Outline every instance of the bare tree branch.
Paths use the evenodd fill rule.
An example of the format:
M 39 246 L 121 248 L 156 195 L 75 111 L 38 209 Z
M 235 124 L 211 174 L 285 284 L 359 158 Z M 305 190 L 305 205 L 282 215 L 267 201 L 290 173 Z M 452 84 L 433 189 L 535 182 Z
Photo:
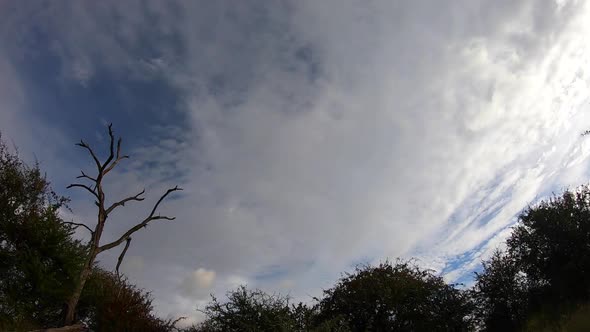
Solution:
M 129 247 L 132 239 L 133 238 L 129 237 L 126 240 L 126 244 L 123 250 L 118 258 L 118 261 L 116 267 L 116 271 L 117 277 L 120 277 L 119 270 L 120 266 Z
M 110 139 L 110 152 L 109 156 L 102 166 L 101 167 L 101 171 L 105 169 L 109 163 L 113 160 L 114 156 L 114 136 L 112 128 L 112 123 L 108 125 L 108 131 Z
M 154 215 L 160 203 L 171 193 L 175 191 L 183 190 L 177 186 L 176 187 L 167 190 L 165 194 L 163 194 L 157 202 L 149 215 L 141 222 L 131 228 L 126 232 L 118 239 L 112 242 L 99 247 L 97 252 L 101 252 L 115 247 L 119 245 L 128 238 L 134 233 L 142 228 L 147 226 L 150 221 L 163 219 L 168 220 L 174 220 L 174 217 L 170 217 L 158 215 L 156 216 Z
M 71 184 L 66 187 L 67 189 L 75 187 L 79 187 L 85 189 L 93 195 L 98 199 L 99 199 L 99 195 L 97 194 L 95 190 L 92 189 L 88 186 L 83 184 L 73 183 L 75 184 Z
M 170 325 L 175 328 L 175 325 L 179 322 L 183 320 L 187 319 L 187 317 L 183 316 L 180 317 L 170 322 Z
M 113 169 L 121 160 L 129 158 L 129 156 L 127 155 L 120 156 L 120 154 L 121 138 L 119 138 L 117 145 L 116 159 L 112 162 L 110 166 L 109 166 L 104 170 L 103 175 L 105 175 Z
M 165 220 L 169 220 L 171 221 L 176 219 L 175 217 L 171 217 L 158 215 L 159 216 L 155 216 L 150 219 L 153 220 L 158 220 L 162 219 Z M 148 225 L 143 226 L 145 227 Z
M 87 229 L 92 235 L 94 232 L 94 231 L 86 225 L 84 224 L 72 222 L 63 222 L 64 224 L 68 224 L 73 225 L 79 227 L 83 227 Z
M 80 141 L 77 145 L 87 149 L 92 157 L 97 167 L 97 173 L 95 177 L 91 177 L 83 172 L 76 178 L 90 180 L 93 184 L 72 183 L 66 188 L 80 187 L 91 193 L 97 199 L 94 203 L 98 209 L 96 228 L 93 232 L 87 225 L 72 223 L 68 223 L 77 226 L 82 226 L 92 232 L 92 238 L 89 242 L 89 251 L 88 256 L 74 289 L 67 303 L 67 309 L 65 319 L 65 324 L 71 324 L 74 320 L 76 308 L 85 285 L 87 279 L 90 274 L 97 255 L 104 251 L 114 248 L 126 240 L 126 244 L 118 259 L 116 270 L 117 276 L 119 276 L 119 269 L 130 245 L 131 239 L 131 235 L 143 227 L 145 228 L 151 221 L 160 219 L 167 220 L 173 220 L 176 218 L 156 214 L 160 203 L 171 193 L 182 189 L 177 186 L 168 190 L 160 197 L 147 217 L 138 224 L 129 229 L 117 240 L 102 246 L 100 246 L 101 237 L 104 229 L 105 223 L 110 213 L 120 206 L 124 206 L 128 201 L 143 201 L 145 190 L 114 203 L 105 209 L 105 193 L 103 192 L 102 181 L 108 172 L 115 168 L 121 160 L 128 158 L 126 155 L 121 155 L 122 138 L 118 138 L 115 152 L 115 136 L 112 128 L 112 124 L 108 124 L 108 134 L 110 139 L 109 150 L 109 155 L 102 164 L 92 149 L 84 141 Z
M 584 131 L 581 135 L 581 136 L 585 136 L 590 135 L 590 130 L 588 130 Z
M 119 206 L 124 206 L 126 202 L 131 201 L 142 201 L 146 198 L 140 197 L 138 197 L 145 193 L 145 189 L 144 188 L 141 192 L 133 196 L 128 197 L 122 200 L 112 204 L 110 207 L 106 209 L 106 215 L 110 214 L 113 210 Z
M 101 166 L 100 162 L 94 152 L 89 145 L 82 140 L 78 143 L 76 145 L 84 148 L 88 150 L 94 160 L 97 167 L 99 171 L 101 170 Z
M 175 191 L 182 191 L 183 189 L 178 187 L 178 186 L 173 187 L 175 188 L 171 188 L 167 190 L 165 194 L 160 197 L 160 198 L 154 206 L 149 216 L 149 217 L 153 217 L 160 203 L 171 193 Z
M 96 182 L 96 179 L 89 176 L 82 171 L 81 170 L 81 175 L 80 175 L 76 177 L 78 179 L 82 178 L 86 178 L 94 182 Z
M 110 154 L 108 158 L 105 162 L 102 167 L 102 175 L 104 176 L 114 168 L 121 160 L 129 158 L 130 157 L 126 155 L 122 156 L 120 155 L 122 139 L 120 137 L 117 141 L 116 156 L 114 150 L 114 141 L 115 139 L 112 128 L 112 124 L 109 125 L 110 149 Z

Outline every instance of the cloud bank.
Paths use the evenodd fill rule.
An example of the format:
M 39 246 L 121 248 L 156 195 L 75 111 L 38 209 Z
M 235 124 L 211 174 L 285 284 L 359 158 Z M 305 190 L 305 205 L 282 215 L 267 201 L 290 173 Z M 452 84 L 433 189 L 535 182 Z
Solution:
M 116 198 L 147 186 L 152 200 L 169 184 L 181 184 L 186 190 L 163 210 L 178 217 L 173 223 L 156 224 L 134 238 L 127 273 L 142 286 L 152 290 L 161 314 L 194 314 L 195 305 L 203 305 L 211 292 L 219 295 L 240 284 L 288 293 L 300 300 L 309 300 L 357 262 L 375 262 L 390 257 L 418 257 L 421 264 L 440 270 L 451 281 L 468 281 L 470 272 L 504 239 L 521 208 L 557 189 L 586 182 L 590 145 L 579 134 L 588 127 L 589 49 L 590 24 L 586 22 L 589 8 L 584 1 L 412 1 L 331 1 L 281 2 L 133 2 L 4 4 L 0 30 L 2 59 L 0 85 L 18 89 L 19 93 L 0 92 L 2 131 L 34 153 L 43 141 L 11 129 L 15 124 L 56 137 L 55 152 L 43 155 L 58 180 L 75 175 L 61 170 L 60 165 L 80 156 L 65 152 L 67 143 L 85 137 L 102 142 L 101 121 L 112 121 L 122 135 L 132 135 L 129 145 L 133 159 L 108 186 Z M 42 115 L 47 83 L 34 78 L 51 77 L 52 89 L 65 89 L 60 104 L 82 96 L 99 100 L 117 111 L 83 109 Z M 121 211 L 107 231 L 112 238 L 142 215 L 141 206 Z M 81 219 L 92 220 L 92 206 L 75 196 L 75 212 Z M 80 128 L 60 120 L 79 116 Z M 106 266 L 114 259 L 106 255 L 101 259 Z M 29 63 L 37 64 L 35 71 L 24 68 Z

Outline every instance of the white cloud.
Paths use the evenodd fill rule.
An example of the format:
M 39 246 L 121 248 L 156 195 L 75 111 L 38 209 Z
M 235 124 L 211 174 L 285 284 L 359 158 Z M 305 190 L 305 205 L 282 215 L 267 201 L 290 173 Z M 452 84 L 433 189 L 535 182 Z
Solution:
M 181 3 L 169 7 L 160 2 L 144 3 L 104 4 L 98 7 L 81 4 L 72 9 L 65 25 L 48 13 L 49 24 L 61 38 L 60 54 L 67 59 L 90 59 L 89 68 L 125 73 L 139 79 L 163 78 L 177 90 L 184 117 L 182 126 L 164 124 L 153 131 L 158 134 L 153 143 L 135 150 L 128 172 L 109 185 L 110 192 L 123 195 L 147 185 L 152 202 L 178 170 L 184 191 L 180 199 L 167 202 L 162 212 L 178 216 L 173 223 L 154 223 L 148 231 L 137 233 L 131 248 L 145 257 L 144 273 L 135 279 L 153 292 L 161 312 L 185 312 L 190 305 L 182 294 L 191 294 L 196 301 L 205 301 L 209 291 L 221 294 L 243 283 L 269 290 L 288 288 L 297 299 L 307 299 L 332 283 L 352 262 L 418 254 L 424 265 L 446 269 L 449 279 L 462 276 L 503 241 L 516 212 L 552 188 L 586 181 L 588 147 L 578 134 L 590 123 L 587 109 L 590 74 L 586 69 L 590 60 L 588 6 L 583 2 L 523 1 L 418 1 L 403 3 L 384 1 L 300 1 L 287 5 Z M 153 41 L 160 48 L 157 56 L 139 57 L 144 30 L 159 36 L 175 35 L 183 51 L 175 53 L 169 43 Z M 143 211 L 140 205 L 120 212 L 105 238 L 114 236 Z M 100 22 L 109 20 L 111 8 L 125 20 L 117 40 Z M 272 278 L 256 278 L 270 266 L 277 266 Z M 460 256 L 467 258 L 457 266 L 447 266 L 446 262 Z M 159 17 L 153 23 L 142 9 Z M 185 266 L 207 266 L 190 272 Z M 145 167 L 148 160 L 165 160 Z M 76 32 L 65 28 L 80 23 Z
M 216 275 L 215 271 L 202 268 L 196 270 L 191 272 L 190 275 L 185 278 L 182 283 L 182 289 L 185 293 L 184 294 L 189 296 L 202 295 L 204 291 L 205 295 L 210 290 L 215 280 Z

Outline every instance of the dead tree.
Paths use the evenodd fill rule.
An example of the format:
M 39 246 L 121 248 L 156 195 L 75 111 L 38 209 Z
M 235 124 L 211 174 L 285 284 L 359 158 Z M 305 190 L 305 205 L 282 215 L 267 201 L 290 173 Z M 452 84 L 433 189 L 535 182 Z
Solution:
M 110 214 L 117 208 L 125 205 L 125 203 L 133 201 L 143 201 L 145 190 L 143 190 L 137 194 L 118 201 L 109 206 L 105 206 L 105 194 L 103 190 L 103 178 L 118 165 L 123 159 L 127 159 L 128 155 L 121 155 L 121 138 L 118 139 L 116 147 L 114 146 L 115 140 L 112 128 L 112 123 L 108 127 L 108 132 L 110 139 L 110 152 L 108 158 L 103 162 L 100 161 L 92 148 L 82 140 L 77 145 L 87 150 L 94 162 L 97 170 L 96 175 L 88 175 L 83 172 L 77 178 L 85 181 L 90 184 L 82 183 L 73 183 L 66 188 L 80 188 L 85 190 L 95 198 L 95 204 L 98 209 L 97 222 L 94 230 L 86 227 L 91 233 L 88 256 L 84 266 L 80 273 L 76 286 L 71 295 L 67 304 L 67 310 L 65 318 L 65 324 L 69 325 L 73 323 L 78 302 L 86 281 L 90 274 L 94 263 L 98 254 L 107 250 L 115 248 L 124 242 L 126 242 L 124 249 L 119 257 L 116 269 L 118 275 L 118 270 L 131 241 L 131 235 L 141 229 L 146 227 L 151 221 L 158 220 L 173 220 L 176 218 L 160 215 L 157 211 L 158 207 L 163 200 L 171 193 L 182 189 L 176 186 L 167 190 L 159 199 L 155 204 L 146 218 L 129 229 L 117 239 L 109 243 L 103 244 L 100 243 L 101 238 L 105 224 Z

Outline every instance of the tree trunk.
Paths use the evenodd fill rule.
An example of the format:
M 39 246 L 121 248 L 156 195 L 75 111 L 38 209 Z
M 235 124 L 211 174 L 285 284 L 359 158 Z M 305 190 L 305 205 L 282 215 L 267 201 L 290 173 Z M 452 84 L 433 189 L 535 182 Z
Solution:
M 96 248 L 93 248 L 85 265 L 80 275 L 79 279 L 73 292 L 68 302 L 67 307 L 67 312 L 64 320 L 65 325 L 71 325 L 74 321 L 76 309 L 78 303 L 83 289 L 86 281 L 91 272 L 94 261 L 97 255 L 97 251 Z

